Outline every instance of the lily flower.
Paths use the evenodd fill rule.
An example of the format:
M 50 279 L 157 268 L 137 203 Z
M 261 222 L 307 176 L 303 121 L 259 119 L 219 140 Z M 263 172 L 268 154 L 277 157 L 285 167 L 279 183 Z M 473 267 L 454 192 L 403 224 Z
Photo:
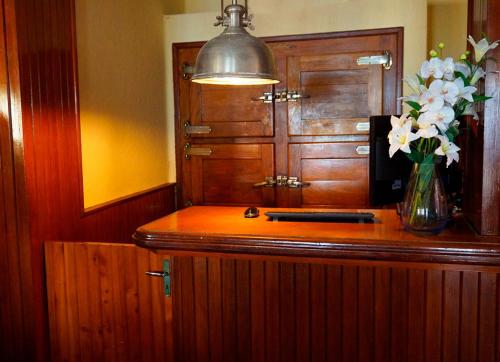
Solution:
M 488 41 L 486 38 L 481 39 L 477 44 L 470 34 L 468 38 L 469 43 L 473 46 L 475 54 L 475 59 L 477 63 L 479 63 L 485 54 L 488 51 L 497 47 L 499 42 L 498 40 L 489 44 Z
M 443 81 L 438 79 L 432 82 L 429 87 L 429 92 L 434 95 L 443 97 L 445 101 L 449 103 L 450 105 L 454 105 L 457 99 L 459 93 L 459 89 L 455 83 L 447 81 Z
M 458 90 L 458 97 L 460 97 L 465 99 L 470 102 L 473 102 L 473 99 L 472 94 L 476 92 L 477 88 L 472 86 L 465 86 L 462 78 L 456 78 L 454 82 Z
M 442 62 L 442 69 L 444 78 L 448 80 L 453 80 L 454 78 L 455 65 L 453 59 L 454 58 L 448 57 Z
M 470 83 L 470 84 L 474 85 L 475 84 L 482 78 L 486 75 L 486 73 L 481 67 L 477 67 L 477 68 L 472 76 Z
M 423 105 L 421 111 L 425 112 L 426 111 L 430 110 L 432 111 L 436 111 L 440 109 L 444 106 L 444 99 L 441 95 L 437 93 L 433 93 L 430 91 L 426 91 L 421 95 L 419 103 Z
M 471 73 L 470 68 L 465 64 L 461 62 L 457 62 L 456 64 L 455 62 L 455 70 L 456 72 L 460 72 L 465 78 L 469 77 Z
M 430 138 L 434 137 L 438 135 L 438 131 L 435 125 L 428 121 L 423 117 L 419 117 L 422 119 L 417 120 L 418 131 L 416 133 L 417 136 L 424 138 Z
M 422 93 L 425 88 L 426 87 L 422 85 L 421 86 L 420 81 L 416 75 L 412 75 L 403 79 L 403 80 L 409 87 L 412 91 L 413 92 L 419 95 Z
M 451 122 L 455 119 L 455 113 L 451 107 L 446 106 L 436 111 L 430 111 L 424 112 L 420 117 L 422 117 L 422 122 L 427 122 L 436 125 L 443 133 L 447 131 Z
M 410 143 L 420 137 L 411 132 L 412 124 L 411 120 L 409 120 L 401 127 L 393 130 L 389 133 L 388 137 L 390 145 L 389 152 L 390 158 L 399 150 L 400 150 L 406 153 L 411 153 Z
M 443 77 L 443 62 L 440 58 L 435 57 L 433 58 L 432 58 L 428 61 L 424 61 L 421 66 L 420 72 L 421 76 L 425 79 L 429 78 L 431 76 L 437 79 L 439 79 Z
M 459 156 L 458 151 L 461 149 L 452 142 L 450 142 L 448 138 L 444 136 L 439 135 L 435 137 L 438 138 L 441 142 L 440 146 L 435 150 L 435 154 L 441 156 L 446 156 L 447 158 L 447 167 L 454 161 L 458 162 L 459 160 Z

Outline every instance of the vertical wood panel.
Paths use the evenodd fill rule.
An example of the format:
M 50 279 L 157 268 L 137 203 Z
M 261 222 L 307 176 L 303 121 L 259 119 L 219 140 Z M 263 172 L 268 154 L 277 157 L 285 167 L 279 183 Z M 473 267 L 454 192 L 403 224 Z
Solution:
M 391 289 L 390 268 L 377 268 L 375 271 L 375 349 L 375 361 L 383 362 L 389 360 L 390 352 L 390 338 L 389 340 L 390 332 L 389 326 L 390 316 L 390 302 L 391 298 L 390 291 Z
M 251 327 L 252 321 L 250 318 L 250 291 L 249 262 L 244 260 L 237 260 L 235 267 L 235 274 L 236 278 L 235 282 L 236 292 L 236 322 L 237 354 L 237 360 L 242 362 L 247 361 L 251 361 Z
M 166 310 L 172 306 L 163 290 L 163 282 L 160 278 L 152 280 L 143 273 L 151 269 L 162 270 L 163 258 L 129 244 L 114 244 L 49 242 L 45 246 L 45 258 L 48 281 L 48 299 L 50 323 L 51 357 L 52 361 L 172 361 L 172 333 L 171 314 Z M 143 292 L 147 297 L 140 296 Z
M 359 336 L 358 323 L 358 302 L 359 298 L 358 289 L 358 268 L 350 266 L 343 267 L 342 282 L 343 289 L 342 294 L 342 327 L 343 331 L 342 335 L 343 357 L 343 361 L 357 361 L 359 352 L 358 347 Z
M 279 264 L 276 262 L 265 262 L 265 279 L 264 292 L 266 296 L 266 309 L 265 314 L 266 324 L 265 328 L 266 344 L 266 361 L 280 361 L 280 356 L 279 352 L 280 330 L 279 297 Z
M 391 349 L 392 353 L 391 357 L 391 361 L 406 361 L 408 358 L 407 352 L 408 338 L 408 332 L 407 328 L 408 322 L 408 269 L 393 268 L 391 274 Z
M 374 319 L 374 299 L 373 268 L 369 267 L 360 267 L 358 277 L 358 306 L 358 331 L 359 339 L 358 344 L 359 356 L 358 361 L 371 361 L 373 356 L 374 346 L 374 337 L 373 333 Z
M 480 280 L 480 297 L 479 304 L 480 311 L 479 315 L 478 358 L 481 362 L 486 362 L 495 361 L 496 345 L 496 335 L 498 332 L 498 325 L 496 325 L 498 307 L 497 302 L 497 288 L 496 284 L 497 280 L 497 275 L 490 273 L 482 273 Z
M 327 326 L 327 357 L 331 360 L 332 356 L 339 356 L 339 359 L 343 354 L 342 342 L 343 334 L 342 322 L 343 314 L 342 306 L 343 294 L 343 279 L 342 274 L 343 270 L 342 266 L 328 265 L 326 271 L 326 288 L 327 308 L 326 312 L 327 316 L 326 320 Z
M 222 322 L 223 344 L 223 355 L 225 360 L 237 360 L 237 325 L 236 302 L 236 281 L 235 260 L 227 259 L 222 259 L 221 269 L 223 298 L 222 296 Z
M 326 312 L 325 308 L 326 304 L 326 282 L 325 267 L 322 265 L 313 265 L 311 267 L 310 277 L 311 319 L 311 360 L 316 361 L 326 361 L 326 325 L 325 321 L 326 317 Z
M 409 303 L 408 308 L 408 359 L 411 361 L 424 361 L 424 357 L 425 313 L 425 307 L 426 297 L 425 290 L 426 272 L 423 270 L 409 270 L 408 299 Z
M 197 356 L 197 361 L 208 361 L 210 356 L 209 353 L 209 347 L 208 334 L 209 330 L 208 317 L 208 300 L 207 279 L 208 275 L 207 271 L 207 258 L 203 257 L 195 257 L 193 262 L 194 276 L 194 296 L 196 301 L 195 305 L 196 329 L 196 343 L 195 347 Z
M 477 358 L 477 337 L 478 315 L 478 287 L 480 274 L 476 272 L 472 272 L 468 271 L 463 273 L 462 281 L 461 304 L 461 314 L 460 357 L 460 361 L 475 361 Z
M 295 326 L 296 327 L 295 336 L 296 341 L 300 341 L 300 343 L 296 343 L 294 348 L 297 361 L 308 361 L 310 356 L 311 336 L 310 326 L 311 320 L 309 311 L 311 307 L 310 290 L 310 266 L 307 264 L 295 264 L 295 278 L 296 308 L 294 317 L 296 321 Z
M 281 361 L 291 361 L 295 360 L 295 341 L 296 331 L 295 305 L 296 301 L 295 296 L 295 280 L 294 265 L 290 263 L 280 263 L 280 313 L 282 317 L 280 321 L 280 329 L 283 333 L 280 333 L 280 341 Z
M 442 298 L 443 290 L 442 286 L 443 272 L 439 270 L 429 270 L 427 277 L 427 292 L 426 311 L 426 339 L 425 344 L 426 360 L 433 361 L 441 361 L 442 335 Z
M 221 260 L 218 258 L 208 258 L 208 302 L 209 324 L 210 328 L 209 333 L 210 357 L 212 361 L 216 361 L 223 360 L 223 343 L 222 314 L 222 287 L 221 264 Z M 184 340 L 179 342 L 184 343 Z
M 460 326 L 460 303 L 461 281 L 461 272 L 446 271 L 443 289 L 444 295 L 444 301 L 443 308 L 444 312 L 443 319 L 443 361 L 457 361 L 458 359 L 459 334 Z
M 265 316 L 265 303 L 266 295 L 264 291 L 265 282 L 264 269 L 264 262 L 260 261 L 254 261 L 250 263 L 250 293 L 251 303 L 250 308 L 251 326 L 251 341 L 252 361 L 265 361 L 265 331 L 267 327 Z

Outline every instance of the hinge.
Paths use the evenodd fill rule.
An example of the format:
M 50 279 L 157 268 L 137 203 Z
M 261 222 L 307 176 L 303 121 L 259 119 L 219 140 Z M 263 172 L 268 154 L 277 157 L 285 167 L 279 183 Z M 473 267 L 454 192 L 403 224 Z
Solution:
M 191 147 L 191 143 L 186 143 L 184 147 L 185 153 L 185 157 L 188 161 L 192 156 L 210 156 L 212 153 L 212 149 L 208 148 L 196 147 Z
M 295 102 L 300 99 L 309 98 L 311 96 L 301 94 L 296 90 L 290 90 L 292 91 L 284 90 L 279 91 L 274 92 L 276 93 L 270 92 L 266 92 L 261 96 L 252 98 L 253 101 L 260 101 L 263 103 L 271 103 L 275 102 L 278 103 Z
M 191 125 L 189 121 L 184 122 L 184 129 L 185 137 L 187 138 L 192 134 L 207 134 L 211 133 L 212 129 L 210 126 L 204 125 L 194 125 L 196 126 Z
M 182 76 L 184 80 L 190 80 L 192 76 L 194 73 L 194 67 L 188 63 L 183 63 L 182 68 Z

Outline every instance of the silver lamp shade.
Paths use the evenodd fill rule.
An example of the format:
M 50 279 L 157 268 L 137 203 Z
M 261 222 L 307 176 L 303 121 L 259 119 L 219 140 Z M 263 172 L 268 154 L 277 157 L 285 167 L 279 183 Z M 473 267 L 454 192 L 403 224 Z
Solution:
M 244 28 L 248 21 L 243 16 L 246 10 L 242 5 L 234 4 L 225 8 L 227 26 L 223 33 L 206 43 L 201 49 L 197 57 L 195 69 L 192 78 L 193 82 L 205 84 L 234 85 L 254 85 L 279 83 L 273 56 L 270 50 L 263 41 L 249 34 Z

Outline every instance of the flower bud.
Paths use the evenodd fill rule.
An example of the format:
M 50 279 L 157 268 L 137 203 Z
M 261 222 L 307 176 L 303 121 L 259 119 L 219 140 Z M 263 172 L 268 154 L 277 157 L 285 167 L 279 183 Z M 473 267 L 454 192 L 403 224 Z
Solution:
M 446 45 L 442 42 L 441 41 L 438 45 L 439 50 L 440 49 L 443 49 L 445 46 Z
M 460 56 L 460 60 L 466 60 L 467 59 L 467 55 L 465 53 L 461 55 Z
M 472 53 L 468 50 L 466 50 L 464 54 L 467 56 L 468 56 Z
M 438 53 L 433 49 L 431 51 L 430 49 L 429 55 L 432 57 L 437 57 Z

